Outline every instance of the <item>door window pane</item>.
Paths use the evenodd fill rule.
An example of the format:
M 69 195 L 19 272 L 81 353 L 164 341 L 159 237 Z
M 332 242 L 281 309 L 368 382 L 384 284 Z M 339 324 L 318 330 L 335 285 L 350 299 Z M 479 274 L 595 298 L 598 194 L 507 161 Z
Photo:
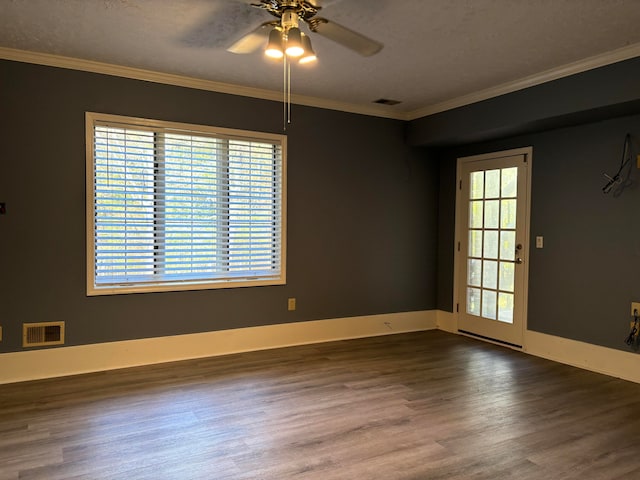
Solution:
M 484 260 L 483 264 L 482 287 L 484 288 L 497 289 L 498 270 L 498 262 L 494 261 L 488 261 Z
M 480 289 L 476 288 L 467 288 L 467 313 L 473 315 L 480 316 Z
M 484 231 L 484 247 L 483 258 L 496 259 L 498 258 L 498 254 L 499 240 L 498 242 L 499 235 L 499 231 Z
M 501 190 L 501 197 L 512 197 L 510 198 L 516 197 L 517 189 L 517 167 L 508 168 L 502 169 Z
M 470 199 L 482 199 L 484 196 L 484 171 L 478 171 L 476 172 L 472 172 L 470 176 Z
M 504 322 L 509 323 L 513 323 L 513 316 L 514 306 L 513 301 L 514 295 L 510 293 L 506 293 L 500 292 L 498 298 L 498 320 Z
M 478 259 L 469 259 L 468 264 L 468 285 L 473 286 L 481 286 L 482 266 L 482 261 Z
M 482 230 L 469 230 L 469 256 L 478 258 L 482 256 L 482 242 L 483 234 Z
M 510 292 L 514 292 L 515 264 L 510 262 L 500 262 L 499 270 L 499 289 L 503 291 Z
M 497 296 L 495 291 L 482 290 L 482 315 L 483 317 L 495 320 L 496 318 L 496 304 Z
M 515 199 L 511 200 L 501 200 L 501 228 L 506 229 L 516 229 L 516 200 Z
M 474 201 L 470 203 L 469 216 L 469 228 L 482 228 L 483 224 L 483 201 Z
M 515 260 L 515 231 L 501 231 L 500 234 L 500 260 Z
M 490 228 L 494 229 L 499 227 L 499 200 L 491 200 L 485 202 L 485 211 L 484 228 Z
M 485 194 L 484 198 L 498 198 L 500 195 L 500 170 L 489 170 L 485 172 Z

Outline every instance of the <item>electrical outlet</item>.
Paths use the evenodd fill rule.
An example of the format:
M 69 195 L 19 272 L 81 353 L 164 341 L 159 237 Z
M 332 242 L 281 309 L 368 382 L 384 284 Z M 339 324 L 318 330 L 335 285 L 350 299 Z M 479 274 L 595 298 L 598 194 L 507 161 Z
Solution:
M 296 298 L 288 298 L 288 311 L 295 311 L 296 309 Z
M 637 311 L 637 315 L 640 316 L 640 302 L 632 302 L 631 305 L 631 316 L 634 316 L 634 311 Z

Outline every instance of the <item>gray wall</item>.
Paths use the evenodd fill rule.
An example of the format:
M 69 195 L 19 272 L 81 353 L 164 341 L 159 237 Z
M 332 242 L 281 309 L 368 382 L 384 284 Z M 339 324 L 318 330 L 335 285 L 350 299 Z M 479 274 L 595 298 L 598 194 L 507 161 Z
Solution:
M 0 217 L 0 322 L 4 332 L 0 352 L 20 350 L 22 322 L 66 320 L 67 345 L 74 345 L 319 319 L 430 309 L 436 308 L 438 176 L 438 162 L 423 162 L 424 151 L 406 146 L 404 122 L 293 105 L 293 123 L 288 129 L 288 215 L 287 286 L 90 297 L 85 296 L 86 269 L 85 224 L 85 111 L 91 111 L 270 132 L 282 133 L 282 109 L 279 103 L 81 72 L 0 60 L 0 201 L 7 202 L 7 214 Z M 297 312 L 286 312 L 287 297 L 297 297 Z
M 609 65 L 490 99 L 418 119 L 409 123 L 407 129 L 407 140 L 410 145 L 432 146 L 454 146 L 572 125 L 582 124 L 640 112 L 640 91 L 638 79 L 640 75 L 640 57 Z
M 640 135 L 640 115 L 635 115 L 451 149 L 441 153 L 441 188 L 438 308 L 452 312 L 452 293 L 455 193 L 455 167 L 456 157 L 533 145 L 531 219 L 529 273 L 528 329 L 617 349 L 627 349 L 624 340 L 629 331 L 630 301 L 640 301 L 640 171 L 636 168 L 635 155 L 626 187 L 605 196 L 601 189 L 606 182 L 603 172 L 613 175 L 619 167 L 625 134 L 630 133 L 637 139 L 634 149 L 637 154 Z M 544 235 L 544 249 L 534 249 L 536 235 Z
M 437 304 L 440 310 L 453 311 L 453 288 L 455 189 L 456 158 L 526 146 L 533 147 L 528 325 L 531 330 L 623 350 L 629 349 L 623 342 L 629 330 L 630 302 L 640 300 L 640 170 L 636 168 L 636 156 L 640 151 L 640 88 L 635 80 L 632 89 L 629 81 L 640 74 L 640 59 L 634 59 L 415 121 L 409 125 L 408 138 L 413 143 L 431 145 L 431 156 L 438 158 L 440 165 Z M 621 191 L 604 196 L 601 189 L 607 183 L 603 173 L 614 174 L 619 167 L 624 139 L 628 132 L 634 137 L 632 168 L 628 169 L 628 185 Z M 544 249 L 534 249 L 536 235 L 544 236 Z
M 281 133 L 283 112 L 279 103 L 68 70 L 4 61 L 0 62 L 0 201 L 7 202 L 8 214 L 0 217 L 0 322 L 5 330 L 0 352 L 20 350 L 22 322 L 66 320 L 68 344 L 82 344 L 328 318 L 440 308 L 452 312 L 455 187 L 456 157 L 533 145 L 531 242 L 537 234 L 545 236 L 545 249 L 531 251 L 528 316 L 531 330 L 621 349 L 628 328 L 630 301 L 640 301 L 640 187 L 640 170 L 631 170 L 631 184 L 619 195 L 602 195 L 603 174 L 616 172 L 625 135 L 634 134 L 636 154 L 640 135 L 640 59 L 634 59 L 408 123 L 294 105 L 293 123 L 288 130 L 288 285 L 276 287 L 91 297 L 85 296 L 85 172 L 84 111 L 91 111 Z M 286 312 L 286 298 L 296 296 L 299 310 Z

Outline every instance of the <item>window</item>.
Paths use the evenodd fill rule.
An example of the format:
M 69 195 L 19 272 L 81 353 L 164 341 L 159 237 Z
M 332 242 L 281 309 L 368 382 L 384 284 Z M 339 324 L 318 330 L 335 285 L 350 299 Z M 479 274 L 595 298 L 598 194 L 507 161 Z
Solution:
M 272 285 L 285 283 L 285 193 L 286 137 L 280 135 L 241 131 L 92 113 L 87 113 L 87 295 Z

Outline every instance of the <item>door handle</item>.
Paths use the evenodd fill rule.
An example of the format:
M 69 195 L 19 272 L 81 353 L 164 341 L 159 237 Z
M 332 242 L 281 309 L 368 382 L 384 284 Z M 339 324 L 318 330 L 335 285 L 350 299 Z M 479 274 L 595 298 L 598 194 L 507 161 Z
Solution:
M 521 253 L 523 247 L 522 246 L 520 243 L 516 245 L 515 256 L 516 256 L 515 263 L 518 264 L 522 264 L 523 262 L 522 258 L 517 256 Z

